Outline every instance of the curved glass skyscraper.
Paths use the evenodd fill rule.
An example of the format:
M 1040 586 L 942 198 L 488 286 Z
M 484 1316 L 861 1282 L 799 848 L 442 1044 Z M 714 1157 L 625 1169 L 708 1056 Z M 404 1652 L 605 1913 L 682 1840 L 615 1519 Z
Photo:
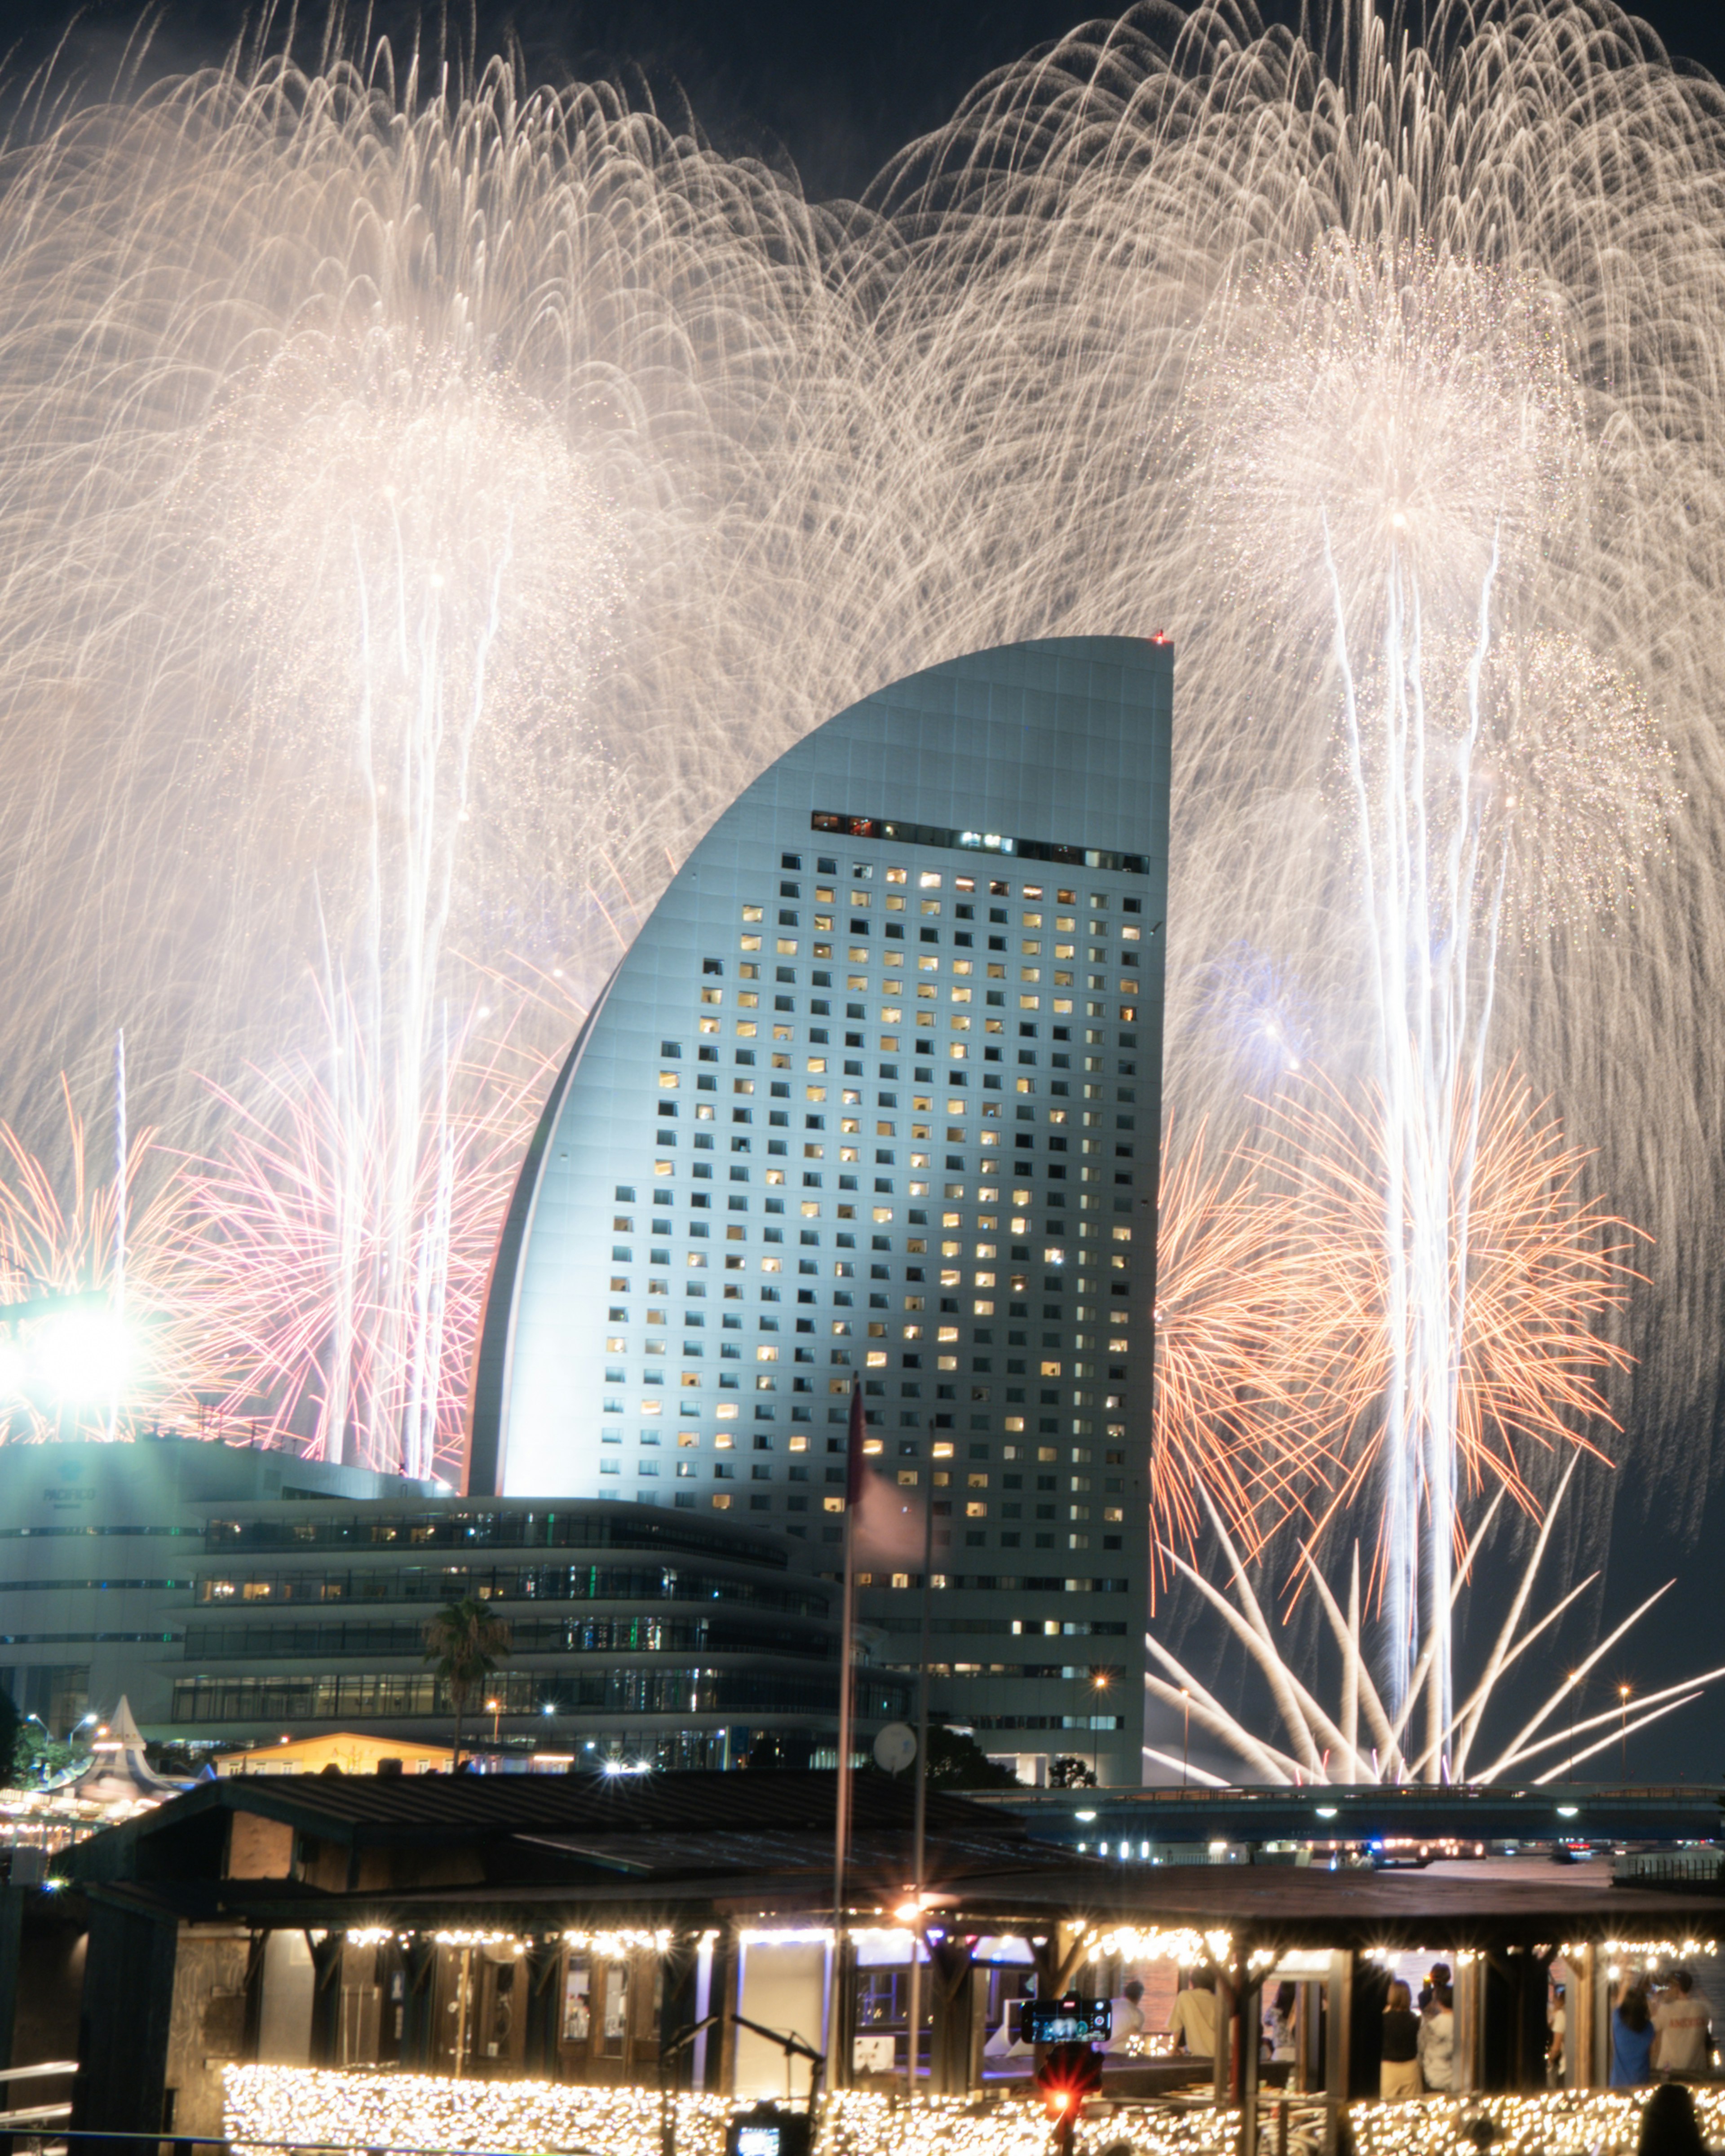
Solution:
M 863 1380 L 882 1526 L 860 1605 L 887 1665 L 915 1660 L 923 1501 L 934 1503 L 936 1703 L 994 1753 L 1096 1758 L 1107 1782 L 1139 1780 L 1171 712 L 1172 650 L 1161 642 L 1092 637 L 1014 645 L 929 668 L 839 714 L 768 767 L 722 815 L 681 867 L 591 1013 L 548 1101 L 504 1228 L 475 1373 L 470 1491 L 629 1499 L 737 1517 L 816 1544 L 839 1542 L 847 1396 Z

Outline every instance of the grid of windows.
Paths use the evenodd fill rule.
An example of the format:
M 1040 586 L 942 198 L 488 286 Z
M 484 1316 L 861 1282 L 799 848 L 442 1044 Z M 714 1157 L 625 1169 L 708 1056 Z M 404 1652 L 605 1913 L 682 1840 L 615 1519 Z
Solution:
M 633 1181 L 616 1185 L 604 1342 L 611 1472 L 675 1484 L 676 1502 L 732 1508 L 747 1480 L 750 1503 L 807 1536 L 817 1491 L 827 1509 L 853 1379 L 864 1383 L 870 1450 L 901 1486 L 932 1495 L 942 1545 L 1049 1551 L 1121 1550 L 1127 1498 L 1124 1403 L 1132 1338 L 1140 1005 L 1149 922 L 1142 892 L 1096 875 L 1068 884 L 921 867 L 896 845 L 850 841 L 842 853 L 783 851 L 735 906 L 735 937 L 702 947 L 690 1031 L 659 1041 L 655 1142 Z

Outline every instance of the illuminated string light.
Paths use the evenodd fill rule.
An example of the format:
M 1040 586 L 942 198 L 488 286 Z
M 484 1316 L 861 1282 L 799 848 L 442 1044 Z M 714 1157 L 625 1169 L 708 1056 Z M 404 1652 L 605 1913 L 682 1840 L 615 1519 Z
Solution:
M 610 2156 L 660 2156 L 667 2113 L 674 2113 L 676 2146 L 688 2156 L 722 2156 L 726 2123 L 744 2102 L 700 2093 L 669 2097 L 653 2088 L 528 2082 L 466 2081 L 432 2076 L 233 2065 L 223 2068 L 223 2134 L 239 2156 L 270 2156 L 270 2143 L 499 2151 L 499 2156 L 533 2156 L 547 2148 L 603 2147 Z M 1465 2156 L 1478 2150 L 1482 2123 L 1492 2128 L 1491 2146 L 1510 2156 L 1628 2156 L 1636 2145 L 1646 2091 L 1588 2090 L 1355 2102 L 1347 2112 L 1360 2156 Z M 980 2109 L 970 2096 L 904 2097 L 846 2091 L 819 2101 L 820 2156 L 1047 2156 L 1047 2123 L 1040 2102 L 1007 2095 Z M 1227 2107 L 1201 2103 L 1133 2109 L 1130 2140 L 1138 2156 L 1224 2156 L 1238 2144 L 1239 2113 Z M 1106 2111 L 1076 2121 L 1075 2148 L 1094 2156 L 1120 2139 L 1120 2123 Z M 1725 2089 L 1692 2087 L 1704 2139 L 1725 2138 Z M 1275 2097 L 1260 2097 L 1260 2119 L 1271 2120 Z M 1127 2046 L 1127 2056 L 1160 2055 Z

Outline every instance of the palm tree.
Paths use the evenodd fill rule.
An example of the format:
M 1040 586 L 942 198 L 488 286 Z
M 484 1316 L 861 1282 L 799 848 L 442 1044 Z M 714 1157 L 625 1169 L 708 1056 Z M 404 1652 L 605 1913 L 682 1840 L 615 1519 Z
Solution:
M 485 1602 L 470 1595 L 445 1605 L 422 1625 L 426 1661 L 435 1664 L 437 1676 L 448 1686 L 454 1710 L 454 1770 L 459 1771 L 462 1757 L 462 1722 L 470 1696 L 512 1650 L 509 1624 L 492 1615 Z

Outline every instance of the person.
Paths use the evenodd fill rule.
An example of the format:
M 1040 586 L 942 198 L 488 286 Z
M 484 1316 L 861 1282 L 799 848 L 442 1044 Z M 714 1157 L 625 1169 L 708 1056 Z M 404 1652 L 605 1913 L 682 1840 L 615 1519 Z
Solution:
M 1434 1981 L 1430 2007 L 1420 2023 L 1417 2051 L 1419 2065 L 1426 2090 L 1448 2092 L 1454 2086 L 1455 2022 L 1452 1991 L 1449 1984 Z
M 1400 1980 L 1391 1983 L 1384 2020 L 1380 2071 L 1380 2098 L 1386 2102 L 1420 2096 L 1423 2087 L 1420 2051 L 1423 2025 L 1420 2017 L 1413 2011 L 1409 1986 Z
M 1636 2156 L 1707 2156 L 1691 2092 L 1679 2083 L 1668 2083 L 1655 2089 L 1643 2108 Z
M 1564 2047 L 1567 2028 L 1566 1991 L 1563 1985 L 1557 1984 L 1553 1987 L 1552 2003 L 1548 2011 L 1549 2034 L 1547 2053 L 1548 2085 L 1555 2088 L 1563 2083 Z
M 1271 2063 L 1292 2063 L 1296 2056 L 1294 2016 L 1297 1995 L 1296 1986 L 1291 1981 L 1281 1982 L 1264 2019 Z
M 1449 1964 L 1440 1962 L 1434 1964 L 1419 1994 L 1418 2007 L 1422 2015 L 1428 2015 L 1435 2010 L 1434 2005 L 1435 1994 L 1440 1988 L 1452 1985 L 1452 1971 Z
M 1194 1974 L 1189 1985 L 1178 1992 L 1168 2029 L 1175 2036 L 1175 2050 L 1195 2059 L 1210 2060 L 1214 2056 L 1216 2015 L 1215 1974 L 1211 1969 L 1199 1969 Z
M 1651 2013 L 1656 2036 L 1651 2061 L 1661 2078 L 1685 2077 L 1705 2071 L 1709 2063 L 1709 2009 L 1705 1997 L 1695 1989 L 1693 1977 L 1687 1969 L 1674 1970 L 1668 1986 L 1661 1993 Z
M 1630 2087 L 1644 2084 L 1651 2078 L 1651 2056 L 1655 2035 L 1642 1978 L 1630 1971 L 1624 1977 L 1611 2017 L 1612 2051 L 1609 2083 L 1612 2087 Z
M 1110 2051 L 1124 2048 L 1130 2039 L 1142 2035 L 1146 2025 L 1142 2005 L 1144 1988 L 1141 1981 L 1133 1978 L 1124 1984 L 1119 1995 L 1111 2000 L 1112 2018 L 1111 2032 L 1107 2046 Z

